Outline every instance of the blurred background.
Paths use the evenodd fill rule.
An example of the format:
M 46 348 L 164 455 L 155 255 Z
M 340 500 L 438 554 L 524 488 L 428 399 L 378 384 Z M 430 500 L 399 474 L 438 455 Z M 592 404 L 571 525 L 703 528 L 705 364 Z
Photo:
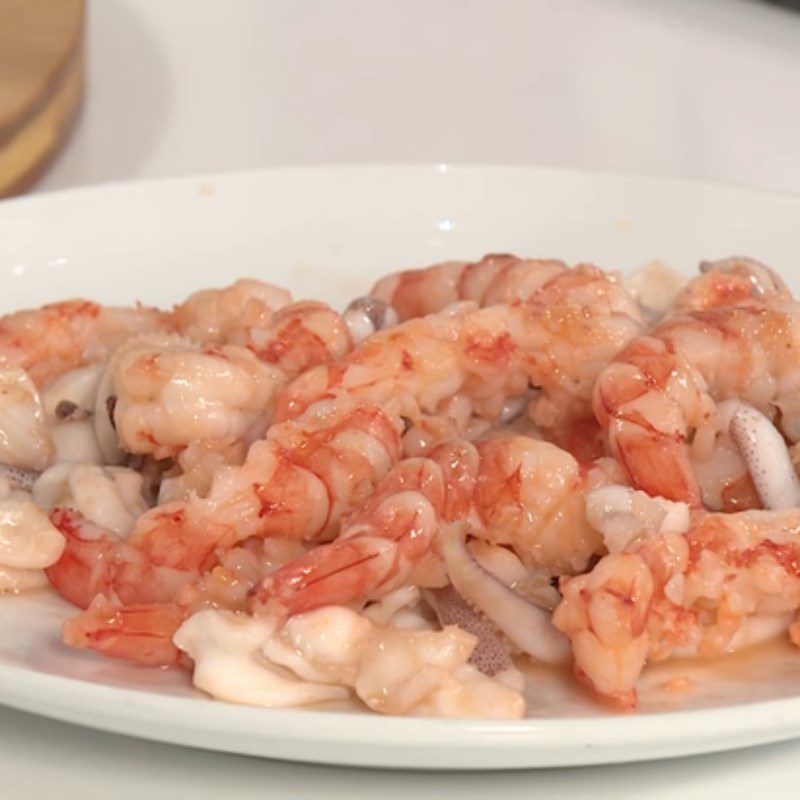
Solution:
M 74 32 L 81 19 L 81 0 L 0 0 L 0 178 L 5 150 L 22 128 L 8 111 L 10 77 L 38 69 L 21 45 L 27 41 L 37 53 L 56 52 L 42 78 L 28 81 L 34 107 L 43 108 L 69 80 L 85 46 L 85 96 L 73 127 L 66 99 L 43 138 L 58 155 L 33 187 L 36 192 L 107 181 L 196 172 L 324 162 L 430 161 L 538 164 L 659 174 L 732 182 L 791 192 L 800 189 L 800 45 L 800 15 L 781 4 L 741 0 L 407 0 L 274 1 L 261 0 L 93 0 L 86 9 L 85 41 Z M 61 39 L 49 32 L 49 52 L 29 29 L 37 12 L 52 23 L 61 15 Z M 14 16 L 27 18 L 28 28 L 13 37 Z M 27 167 L 31 180 L 39 169 Z

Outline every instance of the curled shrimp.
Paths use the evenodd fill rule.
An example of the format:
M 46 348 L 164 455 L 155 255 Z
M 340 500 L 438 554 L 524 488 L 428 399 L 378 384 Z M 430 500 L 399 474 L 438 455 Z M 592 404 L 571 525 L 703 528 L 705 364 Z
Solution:
M 720 260 L 700 262 L 701 275 L 688 283 L 675 300 L 675 310 L 679 312 L 700 310 L 717 307 L 734 306 L 755 299 L 761 299 L 769 295 L 791 298 L 791 293 L 782 279 L 770 268 L 752 259 L 741 257 L 733 257 Z
M 48 585 L 43 569 L 58 561 L 64 547 L 64 538 L 48 519 L 46 514 L 33 502 L 29 493 L 11 482 L 17 477 L 14 472 L 6 472 L 0 479 L 0 593 L 10 592 L 17 593 Z
M 327 364 L 345 355 L 352 347 L 350 328 L 345 318 L 323 303 L 304 301 L 283 306 L 259 326 L 241 325 L 236 332 L 228 331 L 228 343 L 199 345 L 186 339 L 142 337 L 129 340 L 112 355 L 104 379 L 98 407 L 111 403 L 111 417 L 122 449 L 135 454 L 150 454 L 158 458 L 174 457 L 192 442 L 222 443 L 236 439 L 248 444 L 263 435 L 271 416 L 275 395 L 289 380 L 310 367 Z
M 265 327 L 271 320 L 274 313 L 291 302 L 291 294 L 285 290 L 258 280 L 244 278 L 225 288 L 200 290 L 173 309 L 173 316 L 177 331 L 194 341 L 206 344 L 223 344 L 232 342 L 234 338 L 245 334 L 248 329 Z
M 133 337 L 116 350 L 109 363 L 104 388 L 113 399 L 111 415 L 120 446 L 129 453 L 152 455 L 159 459 L 174 457 L 193 441 L 254 440 L 264 433 L 276 388 L 285 380 L 279 370 L 262 362 L 248 349 L 232 345 L 198 345 L 179 337 Z
M 521 259 L 508 254 L 490 254 L 473 263 L 460 261 L 445 262 L 420 269 L 407 270 L 390 274 L 378 281 L 371 291 L 370 295 L 387 303 L 404 320 L 437 312 L 454 303 L 469 300 L 484 306 L 509 303 L 515 300 L 527 300 L 550 281 L 567 271 L 567 266 L 562 261 Z
M 572 455 L 552 444 L 521 436 L 492 439 L 477 445 L 480 462 L 473 500 L 473 506 L 481 523 L 480 537 L 494 544 L 509 546 L 527 566 L 547 569 L 552 574 L 578 573 L 584 570 L 594 555 L 602 552 L 602 540 L 585 518 L 584 493 L 604 484 L 609 480 L 602 467 L 578 462 Z
M 109 594 L 108 589 L 90 599 L 88 593 L 77 599 L 85 611 L 64 623 L 63 642 L 73 647 L 92 650 L 110 657 L 152 666 L 188 666 L 188 660 L 173 643 L 173 634 L 188 617 L 203 609 L 244 610 L 250 590 L 264 574 L 299 555 L 303 547 L 294 540 L 272 539 L 245 542 L 223 554 L 218 564 L 202 575 L 181 575 L 177 584 L 165 592 L 161 601 L 141 602 L 125 602 L 125 594 Z M 119 573 L 117 584 L 121 590 L 126 586 L 124 578 L 136 578 L 129 563 L 126 577 Z M 141 575 L 147 580 L 152 580 L 156 573 L 144 571 Z M 98 562 L 102 563 L 103 551 L 98 549 Z M 79 524 L 85 528 L 85 521 L 74 520 Z M 162 576 L 171 579 L 162 570 Z
M 196 579 L 199 574 L 197 570 L 171 568 L 153 564 L 142 552 L 108 530 L 90 521 L 82 514 L 72 509 L 56 508 L 51 514 L 51 521 L 65 538 L 65 545 L 60 558 L 46 570 L 49 581 L 62 597 L 80 608 L 87 608 L 98 594 L 127 605 L 143 602 L 169 602 L 174 598 L 180 588 Z
M 241 335 L 231 338 L 231 342 L 248 347 L 261 361 L 277 366 L 288 381 L 311 367 L 336 361 L 352 349 L 351 327 L 343 317 L 326 304 L 313 301 L 302 301 L 283 307 L 274 314 L 268 325 L 242 327 Z
M 171 331 L 174 325 L 170 315 L 156 309 L 140 306 L 130 308 L 104 307 L 85 300 L 72 300 L 43 306 L 39 309 L 20 311 L 0 318 L 0 367 L 19 367 L 26 370 L 36 385 L 40 386 L 72 369 L 107 357 L 111 351 L 129 337 L 136 334 Z
M 607 555 L 586 575 L 561 580 L 562 601 L 552 617 L 556 627 L 571 638 L 577 674 L 597 695 L 625 709 L 636 704 L 636 682 L 647 661 L 660 661 L 672 655 L 714 656 L 733 649 L 751 637 L 747 626 L 764 618 L 784 619 L 783 631 L 791 621 L 785 615 L 800 607 L 800 543 L 800 509 L 779 512 L 751 511 L 729 514 L 697 512 L 686 534 L 670 532 L 636 538 L 621 552 Z
M 455 519 L 468 511 L 477 469 L 477 452 L 469 443 L 455 443 L 437 448 L 430 456 L 405 459 L 394 467 L 377 487 L 365 505 L 348 520 L 334 542 L 318 546 L 265 578 L 254 591 L 253 606 L 258 612 L 282 618 L 325 605 L 380 597 L 409 581 L 413 572 L 430 552 L 441 522 Z
M 122 541 L 86 522 L 73 512 L 55 510 L 53 519 L 68 539 L 63 557 L 48 572 L 51 582 L 64 597 L 83 607 L 99 592 L 122 600 L 125 604 L 159 602 L 173 598 L 176 589 L 197 577 L 198 570 L 211 567 L 223 552 L 249 537 L 321 538 L 334 530 L 341 515 L 362 503 L 399 456 L 399 415 L 350 403 L 319 403 L 299 419 L 270 428 L 265 438 L 252 445 L 242 466 L 221 466 L 215 473 L 206 496 L 162 504 L 140 516 L 129 538 Z
M 176 664 L 181 662 L 170 637 L 182 620 L 201 608 L 212 606 L 236 610 L 244 609 L 248 593 L 277 564 L 290 570 L 305 557 L 298 541 L 275 538 L 260 541 L 265 555 L 255 567 L 245 557 L 254 547 L 253 541 L 222 551 L 217 564 L 201 576 L 198 571 L 157 566 L 143 556 L 141 550 L 111 536 L 73 512 L 57 511 L 52 519 L 68 539 L 65 554 L 57 565 L 47 571 L 52 583 L 65 598 L 87 611 L 66 624 L 64 641 L 73 646 L 99 650 L 109 655 L 148 664 Z M 421 458 L 415 464 L 389 475 L 385 486 L 369 499 L 370 518 L 382 518 L 384 527 L 399 523 L 395 494 L 404 491 L 409 501 L 404 519 L 412 528 L 408 539 L 399 544 L 405 548 L 409 565 L 415 566 L 430 545 L 434 512 L 428 510 L 428 502 L 443 508 L 445 491 L 443 471 Z M 464 510 L 455 493 L 451 492 L 447 507 L 452 515 Z M 384 586 L 392 586 L 392 559 L 384 559 Z M 450 470 L 450 476 L 456 483 L 465 469 L 459 460 Z M 387 549 L 386 533 L 375 528 L 375 545 Z M 367 514 L 360 512 L 362 535 L 356 545 L 363 544 Z M 426 494 L 414 501 L 414 486 Z M 353 582 L 353 573 L 343 575 L 343 580 Z M 400 581 L 406 573 L 394 570 Z
M 645 336 L 631 342 L 599 375 L 594 388 L 594 406 L 597 419 L 608 432 L 612 453 L 618 459 L 632 484 L 650 494 L 699 505 L 704 494 L 693 465 L 711 459 L 718 432 L 723 426 L 719 403 L 729 398 L 738 398 L 775 420 L 791 443 L 800 439 L 800 409 L 796 397 L 800 374 L 795 353 L 800 345 L 800 317 L 796 304 L 777 293 L 764 298 L 733 307 L 720 306 L 671 317 Z
M 615 352 L 641 330 L 641 316 L 634 302 L 614 283 L 592 267 L 565 273 L 574 291 L 569 301 L 535 304 L 499 305 L 477 310 L 473 304 L 463 304 L 424 318 L 412 319 L 391 329 L 377 333 L 335 365 L 309 370 L 288 386 L 279 399 L 276 420 L 295 417 L 316 400 L 345 392 L 363 401 L 379 405 L 400 394 L 409 395 L 425 413 L 435 413 L 457 396 L 468 400 L 477 415 L 497 420 L 510 396 L 524 395 L 530 383 L 538 389 L 529 409 L 534 422 L 548 427 L 589 415 L 588 401 L 596 374 Z
M 525 259 L 505 254 L 491 254 L 476 262 L 447 262 L 420 269 L 393 273 L 380 280 L 372 289 L 371 296 L 382 300 L 395 310 L 401 321 L 437 312 L 456 302 L 473 301 L 480 307 L 495 305 L 534 302 L 546 305 L 559 303 L 594 305 L 601 297 L 618 312 L 632 314 L 633 298 L 616 280 L 609 279 L 596 267 L 583 264 L 570 268 L 562 261 Z
M 404 409 L 416 408 L 416 400 L 432 404 L 473 380 L 476 393 L 488 403 L 499 402 L 492 394 L 497 385 L 512 381 L 527 383 L 526 370 L 509 370 L 510 357 L 533 360 L 539 352 L 542 358 L 555 336 L 569 333 L 589 349 L 584 357 L 590 361 L 612 351 L 619 336 L 628 337 L 638 324 L 634 319 L 613 315 L 593 321 L 586 308 L 554 311 L 501 306 L 479 311 L 469 309 L 427 320 L 413 321 L 376 335 L 354 352 L 361 355 L 336 373 L 357 377 L 365 359 L 376 365 L 389 363 L 389 369 L 380 372 L 380 403 L 369 392 L 359 393 L 350 385 L 335 398 L 313 404 L 301 417 L 271 426 L 265 439 L 252 444 L 243 466 L 219 469 L 206 496 L 162 505 L 141 516 L 128 542 L 156 565 L 191 571 L 213 563 L 215 553 L 251 536 L 285 535 L 317 540 L 335 532 L 339 517 L 360 504 L 400 456 L 399 439 Z M 395 358 L 405 367 L 407 393 L 397 386 L 390 369 Z M 574 383 L 562 373 L 549 383 L 568 384 L 567 393 L 574 391 Z M 455 351 L 463 351 L 460 368 L 449 356 Z M 426 337 L 417 337 L 418 325 L 432 332 Z M 514 347 L 511 329 L 526 346 Z M 584 408 L 589 388 L 578 390 Z M 517 332 L 526 321 L 532 329 L 524 334 Z M 372 346 L 378 339 L 387 346 Z M 489 374 L 495 381 L 483 380 Z
M 624 317 L 601 318 L 595 325 L 584 308 L 552 312 L 502 306 L 480 311 L 469 309 L 427 320 L 413 321 L 376 335 L 354 352 L 360 354 L 345 369 L 331 368 L 337 374 L 347 374 L 348 386 L 335 398 L 312 405 L 301 418 L 271 426 L 265 440 L 254 443 L 242 467 L 223 469 L 216 475 L 206 497 L 161 506 L 143 515 L 129 541 L 159 565 L 195 569 L 213 561 L 214 553 L 250 536 L 291 535 L 311 540 L 335 531 L 340 514 L 357 506 L 398 458 L 402 409 L 415 408 L 418 400 L 432 405 L 472 380 L 473 391 L 487 403 L 499 403 L 492 394 L 495 385 L 510 382 L 527 383 L 526 370 L 508 370 L 511 355 L 522 360 L 545 350 L 559 332 L 571 331 L 576 339 L 586 338 L 588 360 L 613 350 L 618 336 L 629 336 L 637 321 Z M 349 381 L 363 372 L 364 360 L 381 367 L 379 391 L 358 393 Z M 511 345 L 512 332 L 531 319 L 533 330 L 520 348 Z M 406 365 L 406 393 L 392 375 L 393 358 Z M 574 391 L 574 384 L 562 375 L 555 378 L 556 385 L 569 384 L 568 392 Z M 449 356 L 455 351 L 464 351 L 460 367 Z M 419 326 L 431 331 L 427 337 L 417 335 Z M 584 386 L 581 408 L 585 407 L 588 389 Z M 483 380 L 488 373 L 495 382 Z M 316 369 L 303 374 L 314 376 Z M 378 385 L 368 380 L 366 386 Z
M 28 374 L 19 367 L 0 369 L 0 463 L 22 469 L 42 470 L 51 462 L 54 452 L 54 447 L 43 404 L 41 397 Z
M 603 552 L 601 536 L 586 520 L 583 494 L 591 488 L 607 482 L 600 469 L 582 469 L 570 455 L 547 443 L 519 436 L 480 443 L 476 448 L 466 442 L 451 442 L 435 448 L 427 457 L 407 458 L 395 466 L 382 481 L 364 507 L 347 520 L 335 542 L 319 546 L 266 577 L 254 592 L 254 607 L 260 613 L 289 616 L 323 605 L 375 599 L 410 581 L 419 585 L 446 580 L 431 564 L 443 566 L 435 546 L 441 527 L 452 521 L 473 519 L 472 534 L 484 542 L 509 546 L 522 562 L 558 574 L 586 568 L 592 555 Z

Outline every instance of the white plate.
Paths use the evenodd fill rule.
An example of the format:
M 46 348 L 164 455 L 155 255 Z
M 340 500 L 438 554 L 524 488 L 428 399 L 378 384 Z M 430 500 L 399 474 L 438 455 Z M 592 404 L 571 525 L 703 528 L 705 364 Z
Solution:
M 493 250 L 594 261 L 605 267 L 629 269 L 655 257 L 690 271 L 700 258 L 749 253 L 775 266 L 798 289 L 800 200 L 735 189 L 662 180 L 524 168 L 438 167 L 349 167 L 268 171 L 111 186 L 6 202 L 0 205 L 0 274 L 5 279 L 0 311 L 80 294 L 106 301 L 171 303 L 193 290 L 249 274 L 287 285 L 299 296 L 323 297 L 341 305 L 364 291 L 381 272 L 453 257 L 472 258 Z M 483 769 L 608 763 L 714 751 L 800 736 L 800 651 L 778 646 L 717 664 L 666 664 L 645 672 L 639 713 L 614 716 L 594 706 L 562 674 L 543 672 L 531 680 L 530 719 L 517 722 L 397 719 L 347 711 L 265 710 L 216 703 L 194 693 L 183 673 L 138 668 L 64 648 L 59 641 L 59 624 L 71 611 L 59 598 L 43 594 L 0 600 L 0 703 L 89 726 L 170 742 L 248 754 L 317 762 L 390 767 Z M 668 692 L 671 677 L 690 676 L 689 690 Z

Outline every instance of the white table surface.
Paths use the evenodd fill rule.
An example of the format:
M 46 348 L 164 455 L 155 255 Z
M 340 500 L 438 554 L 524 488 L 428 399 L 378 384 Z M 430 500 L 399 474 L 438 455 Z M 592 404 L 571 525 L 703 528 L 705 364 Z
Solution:
M 152 176 L 314 162 L 403 161 L 536 163 L 710 179 L 797 193 L 800 188 L 800 14 L 746 0 L 405 0 L 272 1 L 256 0 L 92 0 L 89 29 L 89 93 L 71 142 L 36 191 Z M 112 793 L 115 798 L 331 798 L 522 797 L 684 798 L 698 796 L 738 798 L 794 796 L 800 741 L 729 754 L 627 766 L 471 775 L 379 772 L 287 764 L 180 749 L 95 732 L 0 709 L 0 797 L 86 798 Z

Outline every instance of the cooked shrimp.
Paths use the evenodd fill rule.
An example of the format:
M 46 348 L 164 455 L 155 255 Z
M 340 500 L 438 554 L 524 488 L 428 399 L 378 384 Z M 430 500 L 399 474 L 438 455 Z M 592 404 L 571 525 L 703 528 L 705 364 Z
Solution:
M 196 579 L 199 569 L 212 567 L 222 553 L 251 536 L 314 539 L 333 531 L 341 515 L 360 504 L 399 456 L 399 416 L 343 402 L 316 405 L 302 419 L 271 427 L 266 438 L 252 445 L 243 466 L 222 466 L 215 474 L 207 495 L 163 504 L 140 516 L 129 538 L 121 541 L 72 511 L 56 510 L 52 517 L 68 540 L 63 558 L 48 573 L 59 594 L 83 608 L 100 592 L 128 604 L 170 601 L 179 587 Z
M 188 574 L 172 599 L 156 602 L 125 604 L 121 597 L 111 593 L 107 584 L 104 594 L 97 594 L 90 603 L 83 596 L 81 604 L 87 610 L 65 623 L 63 637 L 65 643 L 74 647 L 94 650 L 108 656 L 151 666 L 186 665 L 172 640 L 175 630 L 192 614 L 204 608 L 243 609 L 250 589 L 268 572 L 296 557 L 302 552 L 302 545 L 294 540 L 272 539 L 256 541 L 251 540 L 224 553 L 214 568 L 190 581 Z M 122 590 L 135 573 L 116 570 L 116 586 Z M 145 580 L 151 580 L 155 575 L 146 571 L 141 574 Z M 106 562 L 99 557 L 97 567 L 102 570 Z
M 112 355 L 102 389 L 113 401 L 113 422 L 122 448 L 132 453 L 151 454 L 158 458 L 174 457 L 192 442 L 213 443 L 240 440 L 248 444 L 263 435 L 271 415 L 274 396 L 279 388 L 306 369 L 335 361 L 351 349 L 352 343 L 348 323 L 326 304 L 306 301 L 283 306 L 259 326 L 242 325 L 234 331 L 228 331 L 228 344 L 201 346 L 184 339 L 144 337 L 129 340 Z
M 497 420 L 510 397 L 524 395 L 530 382 L 538 388 L 529 410 L 535 423 L 548 427 L 590 416 L 588 402 L 596 374 L 618 349 L 641 330 L 641 316 L 633 300 L 596 269 L 567 272 L 572 292 L 571 302 L 546 302 L 547 288 L 542 292 L 542 305 L 501 305 L 479 309 L 469 302 L 427 317 L 411 320 L 374 335 L 335 365 L 309 370 L 293 382 L 279 399 L 276 420 L 297 416 L 314 401 L 346 392 L 362 401 L 379 405 L 398 395 L 410 396 L 425 413 L 436 413 L 456 396 L 468 400 L 475 414 Z
M 58 560 L 64 548 L 64 538 L 48 519 L 46 514 L 33 503 L 28 492 L 16 488 L 6 476 L 0 479 L 0 592 L 18 593 L 47 585 L 47 580 L 43 570 Z
M 703 494 L 692 464 L 710 458 L 720 424 L 718 403 L 728 398 L 738 398 L 773 418 L 780 409 L 779 426 L 791 443 L 800 440 L 800 407 L 795 398 L 800 375 L 796 353 L 800 347 L 800 316 L 797 305 L 777 294 L 768 298 L 733 307 L 718 307 L 669 318 L 648 335 L 631 342 L 599 375 L 594 390 L 594 408 L 599 422 L 608 430 L 612 451 L 620 462 L 632 484 L 651 494 L 699 505 Z
M 352 349 L 353 343 L 350 326 L 344 318 L 326 304 L 313 301 L 301 301 L 284 307 L 275 313 L 268 324 L 257 326 L 243 326 L 239 335 L 230 339 L 232 343 L 243 345 L 254 352 L 261 361 L 278 367 L 286 380 L 293 378 L 312 367 L 336 361 Z
M 140 306 L 132 308 L 102 307 L 87 300 L 72 300 L 44 306 L 38 309 L 21 311 L 0 318 L 0 368 L 19 367 L 26 370 L 36 385 L 40 386 L 69 370 L 104 358 L 128 337 L 137 334 L 173 330 L 171 316 L 156 309 Z
M 19 367 L 0 369 L 0 462 L 15 467 L 23 469 L 42 470 L 50 463 L 54 451 L 52 439 L 40 395 L 27 373 Z
M 219 289 L 207 289 L 196 292 L 175 308 L 173 312 L 176 328 L 183 335 L 201 344 L 223 344 L 231 342 L 235 336 L 243 336 L 248 329 L 264 327 L 268 325 L 274 313 L 291 302 L 291 294 L 284 289 L 253 279 L 239 279 L 232 285 Z
M 475 535 L 490 542 L 510 546 L 528 567 L 545 567 L 552 574 L 577 573 L 585 569 L 593 555 L 602 552 L 602 540 L 586 519 L 583 493 L 607 482 L 602 470 L 581 464 L 567 452 L 551 444 L 521 436 L 492 439 L 478 444 L 480 463 L 473 503 L 481 523 L 481 531 Z
M 635 539 L 623 552 L 607 555 L 586 575 L 561 580 L 563 599 L 552 620 L 572 641 L 576 673 L 599 695 L 624 708 L 635 704 L 635 684 L 646 662 L 663 660 L 674 654 L 712 656 L 734 649 L 745 636 L 745 624 L 764 615 L 775 617 L 800 608 L 800 509 L 779 512 L 751 511 L 734 514 L 698 513 L 686 534 L 662 533 Z
M 173 457 L 193 441 L 225 442 L 231 440 L 253 441 L 265 432 L 276 388 L 285 381 L 281 371 L 264 363 L 246 348 L 230 345 L 201 346 L 176 337 L 149 337 L 133 337 L 115 351 L 108 365 L 105 389 L 115 399 L 111 413 L 121 448 L 131 453 L 150 454 L 159 459 Z
M 404 320 L 437 312 L 453 303 L 468 300 L 476 302 L 480 306 L 510 303 L 515 300 L 528 300 L 552 280 L 569 269 L 563 262 L 554 260 L 531 260 L 505 254 L 490 254 L 475 263 L 457 261 L 440 263 L 432 266 L 393 273 L 382 278 L 372 289 L 371 296 L 385 302 Z
M 213 696 L 255 705 L 278 706 L 341 698 L 343 694 L 334 692 L 334 686 L 352 687 L 359 698 L 371 709 L 385 714 L 456 717 L 520 717 L 525 709 L 521 694 L 486 676 L 467 663 L 477 638 L 451 625 L 440 631 L 406 631 L 388 626 L 378 626 L 345 607 L 327 607 L 292 619 L 276 631 L 267 619 L 245 619 L 229 613 L 207 610 L 194 615 L 176 632 L 175 642 L 195 660 L 194 683 Z M 298 677 L 293 680 L 286 677 L 286 669 Z
M 451 520 L 468 513 L 477 470 L 477 453 L 469 443 L 456 443 L 438 448 L 427 458 L 408 458 L 396 465 L 379 484 L 364 506 L 349 519 L 334 542 L 319 546 L 266 577 L 254 591 L 253 606 L 258 612 L 283 617 L 326 605 L 378 598 L 408 582 L 416 567 L 430 551 L 441 522 Z
M 679 312 L 705 309 L 723 306 L 734 306 L 753 299 L 760 299 L 772 294 L 790 299 L 791 295 L 788 288 L 781 278 L 771 269 L 753 259 L 738 257 L 733 257 L 712 262 L 706 261 L 700 263 L 701 275 L 689 282 L 683 290 L 675 299 L 675 310 Z
M 98 594 L 127 605 L 143 602 L 170 602 L 181 587 L 197 579 L 199 571 L 190 569 L 178 569 L 154 564 L 138 549 L 109 531 L 90 521 L 77 511 L 57 507 L 51 514 L 51 521 L 63 535 L 66 542 L 62 555 L 47 571 L 48 579 L 59 594 L 74 605 L 85 609 Z
M 377 598 L 408 582 L 424 585 L 442 585 L 443 576 L 430 563 L 442 564 L 434 546 L 442 525 L 455 520 L 473 519 L 472 534 L 486 543 L 508 545 L 524 564 L 546 569 L 551 575 L 584 570 L 594 554 L 603 552 L 601 535 L 586 521 L 583 492 L 607 482 L 601 468 L 581 469 L 573 457 L 550 444 L 520 436 L 484 442 L 475 447 L 466 442 L 452 442 L 435 448 L 427 458 L 408 458 L 395 465 L 364 506 L 347 520 L 335 542 L 319 546 L 265 578 L 254 592 L 253 607 L 260 613 L 290 616 L 318 606 Z

